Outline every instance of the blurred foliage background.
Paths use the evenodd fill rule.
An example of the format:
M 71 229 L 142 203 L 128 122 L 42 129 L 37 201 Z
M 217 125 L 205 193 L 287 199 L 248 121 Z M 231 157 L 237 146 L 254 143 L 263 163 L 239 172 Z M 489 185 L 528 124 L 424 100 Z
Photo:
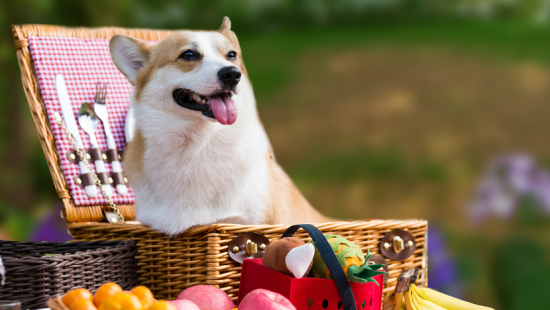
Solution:
M 59 204 L 25 99 L 13 46 L 10 24 L 39 23 L 72 26 L 110 26 L 185 29 L 217 29 L 224 15 L 231 17 L 234 31 L 238 34 L 249 74 L 254 86 L 261 116 L 279 161 L 313 205 L 329 216 L 343 218 L 424 218 L 430 220 L 430 286 L 474 302 L 502 309 L 550 308 L 550 301 L 544 293 L 550 273 L 549 209 L 530 199 L 511 199 L 511 194 L 529 198 L 530 194 L 504 184 L 489 202 L 482 199 L 473 212 L 472 201 L 486 194 L 479 189 L 491 163 L 502 154 L 518 153 L 536 163 L 538 171 L 544 171 L 550 162 L 550 145 L 547 141 L 550 89 L 550 0 L 264 0 L 157 1 L 103 0 L 86 1 L 18 0 L 0 2 L 0 133 L 0 238 L 16 240 L 68 240 L 64 222 L 59 219 Z M 537 186 L 539 195 L 550 194 L 550 186 Z M 476 212 L 485 209 L 483 220 L 476 217 Z M 505 184 L 510 177 L 498 174 Z M 521 177 L 530 178 L 530 171 Z

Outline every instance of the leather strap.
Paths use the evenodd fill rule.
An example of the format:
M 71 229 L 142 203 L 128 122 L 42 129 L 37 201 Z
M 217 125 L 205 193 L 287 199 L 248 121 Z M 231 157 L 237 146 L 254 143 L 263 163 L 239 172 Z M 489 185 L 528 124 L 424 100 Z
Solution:
M 90 185 L 95 185 L 95 182 L 92 175 L 89 173 L 85 174 L 83 174 L 75 177 L 74 180 L 75 184 L 83 188 L 84 187 Z
M 298 224 L 289 227 L 283 234 L 282 238 L 293 236 L 296 231 L 300 228 L 303 228 L 311 237 L 321 256 L 325 262 L 334 280 L 340 294 L 344 306 L 343 310 L 357 310 L 354 296 L 347 278 L 334 252 L 325 237 L 318 228 L 310 224 Z
M 90 162 L 94 162 L 97 160 L 103 160 L 102 153 L 102 151 L 98 148 L 92 148 L 94 149 L 90 149 L 87 151 L 91 158 Z
M 110 185 L 109 178 L 108 174 L 105 172 L 101 172 L 103 173 L 96 173 L 96 174 L 100 180 L 102 185 Z
M 93 163 L 97 160 L 104 160 L 103 155 L 100 149 L 96 148 L 92 149 L 88 149 L 85 153 L 87 157 L 88 160 Z M 77 163 L 81 161 L 80 158 L 75 150 L 74 150 L 67 152 L 67 156 L 68 160 L 74 163 Z
M 122 173 L 112 173 L 111 176 L 114 182 L 112 182 L 116 185 L 121 184 L 125 184 L 124 178 Z
M 118 151 L 115 149 L 108 149 L 105 153 L 107 158 L 106 161 L 107 162 L 109 163 L 115 161 L 120 161 L 118 154 Z
M 83 187 L 90 185 L 95 185 L 95 181 L 91 173 L 86 173 L 88 174 L 83 174 L 76 177 L 75 177 L 74 181 L 78 186 Z M 103 185 L 108 185 L 110 184 L 109 179 L 109 177 L 107 173 L 99 173 L 95 174 L 97 175 Z M 78 178 L 80 181 L 79 183 L 77 180 Z

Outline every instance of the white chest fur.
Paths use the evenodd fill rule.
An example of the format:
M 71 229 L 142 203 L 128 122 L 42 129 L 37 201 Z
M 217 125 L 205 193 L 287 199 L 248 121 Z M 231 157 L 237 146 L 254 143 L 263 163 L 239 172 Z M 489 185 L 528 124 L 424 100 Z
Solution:
M 183 119 L 144 104 L 134 104 L 137 128 L 142 133 L 144 140 L 144 153 L 142 157 L 142 179 L 130 181 L 136 194 L 137 220 L 158 230 L 170 234 L 176 234 L 191 227 L 228 220 L 233 223 L 250 224 L 260 224 L 264 218 L 265 207 L 268 191 L 267 151 L 269 147 L 269 141 L 257 117 L 255 102 L 250 85 L 246 80 L 247 87 L 242 87 L 235 100 L 239 102 L 239 115 L 235 124 L 228 126 L 206 121 L 200 122 Z

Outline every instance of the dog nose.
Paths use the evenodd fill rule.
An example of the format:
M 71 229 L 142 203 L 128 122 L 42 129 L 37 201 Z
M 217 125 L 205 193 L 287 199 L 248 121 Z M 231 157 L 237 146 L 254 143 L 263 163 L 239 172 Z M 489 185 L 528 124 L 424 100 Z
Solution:
M 230 67 L 225 67 L 221 69 L 218 73 L 219 78 L 222 83 L 228 86 L 235 86 L 240 80 L 241 76 L 241 72 L 237 68 L 233 66 L 228 66 Z

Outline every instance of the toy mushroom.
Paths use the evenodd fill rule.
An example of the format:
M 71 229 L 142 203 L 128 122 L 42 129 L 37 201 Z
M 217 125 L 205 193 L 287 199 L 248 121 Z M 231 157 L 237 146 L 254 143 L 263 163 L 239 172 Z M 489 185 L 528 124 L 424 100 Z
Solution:
M 312 267 L 315 248 L 311 243 L 307 244 L 299 238 L 293 237 L 285 237 L 269 245 L 265 251 L 263 257 L 263 265 L 274 270 L 291 276 L 299 279 L 307 275 L 310 271 Z

